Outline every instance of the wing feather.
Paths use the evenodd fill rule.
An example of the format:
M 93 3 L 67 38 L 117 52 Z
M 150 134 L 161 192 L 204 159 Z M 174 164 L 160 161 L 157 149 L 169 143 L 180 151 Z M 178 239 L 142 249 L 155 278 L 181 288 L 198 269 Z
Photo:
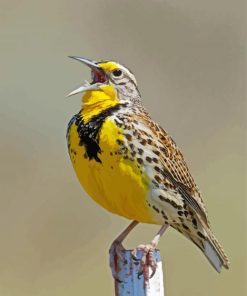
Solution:
M 150 117 L 147 112 L 143 111 L 142 113 L 137 115 L 138 117 L 138 123 L 143 122 L 144 125 L 149 128 L 150 132 L 157 141 L 156 145 L 156 151 L 158 151 L 161 162 L 163 166 L 163 174 L 166 178 L 182 196 L 185 202 L 189 207 L 194 212 L 201 217 L 204 222 L 208 225 L 209 223 L 207 216 L 207 212 L 204 204 L 199 190 L 195 182 L 190 173 L 187 165 L 181 152 L 171 137 L 164 130 L 164 129 L 154 122 Z

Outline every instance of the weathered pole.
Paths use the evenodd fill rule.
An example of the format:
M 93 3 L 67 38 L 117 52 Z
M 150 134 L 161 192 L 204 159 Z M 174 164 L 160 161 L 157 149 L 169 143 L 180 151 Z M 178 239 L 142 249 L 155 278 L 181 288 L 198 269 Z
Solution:
M 118 296 L 164 296 L 163 274 L 162 265 L 160 254 L 159 250 L 155 250 L 154 254 L 157 264 L 155 273 L 151 276 L 153 272 L 150 267 L 147 273 L 149 274 L 145 276 L 150 279 L 146 279 L 142 273 L 140 276 L 140 260 L 143 255 L 143 251 L 139 250 L 137 251 L 136 258 L 133 258 L 132 251 L 130 250 L 123 250 L 122 252 L 123 260 L 115 260 L 117 275 L 118 280 L 115 280 L 115 295 Z

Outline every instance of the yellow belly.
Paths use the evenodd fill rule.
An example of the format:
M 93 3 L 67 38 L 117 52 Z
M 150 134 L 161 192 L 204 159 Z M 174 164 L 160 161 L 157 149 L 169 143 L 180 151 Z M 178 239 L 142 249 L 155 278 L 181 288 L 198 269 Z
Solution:
M 98 155 L 101 161 L 101 163 L 93 159 L 90 160 L 85 157 L 85 147 L 79 145 L 80 140 L 77 131 L 77 126 L 73 124 L 70 128 L 69 134 L 70 148 L 70 156 L 77 176 L 81 184 L 88 194 L 99 204 L 110 212 L 123 216 L 129 219 L 135 220 L 146 223 L 155 223 L 155 218 L 147 204 L 147 200 L 149 189 L 150 180 L 145 176 L 141 174 L 136 163 L 129 160 L 124 159 L 122 155 L 118 153 L 119 147 L 116 139 L 123 140 L 122 130 L 113 123 L 113 122 L 107 119 L 101 128 L 99 144 L 102 152 Z

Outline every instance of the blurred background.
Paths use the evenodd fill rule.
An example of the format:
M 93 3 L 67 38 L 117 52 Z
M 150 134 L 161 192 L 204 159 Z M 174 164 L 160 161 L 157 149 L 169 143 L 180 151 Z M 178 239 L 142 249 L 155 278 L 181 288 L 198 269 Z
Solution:
M 80 109 L 81 99 L 77 96 L 67 99 L 65 95 L 90 77 L 89 69 L 66 57 L 76 55 L 97 59 L 113 59 L 127 65 L 136 75 L 145 105 L 153 116 L 173 137 L 184 153 L 191 170 L 204 196 L 213 230 L 231 259 L 231 269 L 218 275 L 197 248 L 173 230 L 169 230 L 159 245 L 165 265 L 165 278 L 167 294 L 172 296 L 185 295 L 246 295 L 246 165 L 245 52 L 245 1 L 203 0 L 134 0 L 117 1 L 111 0 L 13 1 L 1 0 L 0 19 L 1 52 L 0 57 L 0 184 L 0 296 L 113 295 L 113 282 L 108 265 L 108 248 L 112 240 L 129 223 L 125 219 L 109 214 L 93 202 L 80 187 L 71 166 L 67 151 L 65 136 L 67 124 L 71 116 Z M 130 236 L 125 245 L 129 248 L 149 241 L 157 230 L 157 226 L 141 225 Z

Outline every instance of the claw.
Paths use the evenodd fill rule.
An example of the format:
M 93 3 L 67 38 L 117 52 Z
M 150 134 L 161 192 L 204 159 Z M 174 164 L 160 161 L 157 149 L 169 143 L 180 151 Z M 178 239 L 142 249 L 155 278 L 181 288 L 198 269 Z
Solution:
M 137 263 L 141 260 L 136 257 L 137 256 L 132 255 L 132 259 L 136 262 L 137 262 Z
M 140 279 L 143 274 L 143 271 L 139 271 L 137 275 L 138 279 Z
M 155 274 L 156 270 L 156 268 L 155 268 L 151 270 L 153 271 L 152 272 L 150 276 L 149 277 L 150 280 Z
M 137 248 L 133 250 L 132 250 L 131 254 L 132 258 L 135 262 L 139 262 L 141 260 L 137 258 Z
M 155 247 L 152 243 L 151 245 L 141 245 L 136 248 L 132 253 L 132 258 L 137 261 L 140 261 L 140 269 L 137 276 L 138 276 L 139 279 L 143 274 L 145 282 L 148 282 L 149 279 L 153 277 L 156 271 L 157 265 L 157 264 L 156 260 L 154 256 Z M 137 250 L 139 250 L 143 251 L 144 254 L 140 260 L 136 258 L 136 254 Z M 149 274 L 149 267 L 152 271 L 150 276 Z

